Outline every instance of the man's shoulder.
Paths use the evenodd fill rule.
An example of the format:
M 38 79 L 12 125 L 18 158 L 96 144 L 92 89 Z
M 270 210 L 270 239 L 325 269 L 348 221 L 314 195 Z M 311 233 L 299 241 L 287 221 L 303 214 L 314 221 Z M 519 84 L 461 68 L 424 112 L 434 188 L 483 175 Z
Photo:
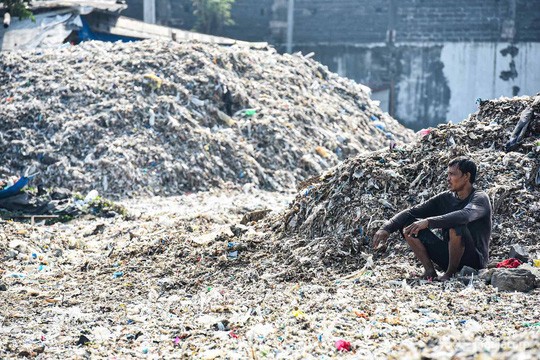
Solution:
M 475 190 L 475 191 L 470 201 L 474 201 L 475 204 L 486 207 L 487 208 L 491 208 L 491 203 L 490 199 L 488 195 L 485 191 L 481 190 Z
M 480 198 L 484 199 L 489 200 L 489 196 L 488 195 L 485 191 L 476 189 L 474 193 L 474 197 Z

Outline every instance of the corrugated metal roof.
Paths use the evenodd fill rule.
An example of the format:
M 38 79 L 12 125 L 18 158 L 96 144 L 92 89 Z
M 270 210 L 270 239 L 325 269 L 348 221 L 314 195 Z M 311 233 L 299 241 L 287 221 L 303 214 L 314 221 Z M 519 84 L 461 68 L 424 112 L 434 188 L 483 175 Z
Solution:
M 128 37 L 144 39 L 152 38 L 157 39 L 167 39 L 180 42 L 184 41 L 195 40 L 203 42 L 220 44 L 225 45 L 245 45 L 253 47 L 264 47 L 268 45 L 266 42 L 253 43 L 227 38 L 198 33 L 154 24 L 150 24 L 137 20 L 121 16 L 110 15 L 102 13 L 100 14 L 93 13 L 85 17 L 89 23 L 92 31 Z
M 47 9 L 63 7 L 77 7 L 81 6 L 86 7 L 91 7 L 95 9 L 113 12 L 118 12 L 127 8 L 127 4 L 123 1 L 109 0 L 33 0 L 31 4 L 31 10 L 43 9 Z

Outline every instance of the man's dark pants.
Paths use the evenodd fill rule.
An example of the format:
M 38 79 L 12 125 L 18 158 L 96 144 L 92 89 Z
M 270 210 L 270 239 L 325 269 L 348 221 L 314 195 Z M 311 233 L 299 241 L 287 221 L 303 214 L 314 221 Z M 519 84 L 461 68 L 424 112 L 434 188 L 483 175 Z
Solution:
M 447 271 L 449 260 L 449 251 L 448 247 L 449 239 L 449 229 L 443 229 L 443 238 L 441 238 L 428 229 L 424 229 L 418 233 L 418 238 L 425 247 L 430 258 L 434 263 L 440 267 L 442 271 Z M 481 256 L 474 245 L 474 241 L 469 230 L 466 225 L 454 227 L 457 236 L 461 236 L 465 249 L 458 268 L 459 271 L 464 265 L 477 269 L 482 268 Z M 404 238 L 403 228 L 400 232 Z

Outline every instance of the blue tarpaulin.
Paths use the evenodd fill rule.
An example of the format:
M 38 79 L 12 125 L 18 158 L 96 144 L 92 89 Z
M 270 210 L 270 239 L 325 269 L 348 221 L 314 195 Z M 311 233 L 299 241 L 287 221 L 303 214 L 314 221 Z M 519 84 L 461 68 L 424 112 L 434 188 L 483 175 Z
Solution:
M 81 42 L 86 41 L 95 40 L 107 42 L 114 42 L 118 41 L 127 42 L 138 41 L 142 39 L 130 37 L 110 34 L 97 32 L 93 32 L 90 27 L 88 23 L 84 17 L 81 17 L 82 23 L 82 28 L 77 32 L 78 36 L 78 40 Z
M 32 177 L 27 177 L 23 176 L 15 183 L 13 185 L 6 188 L 0 191 L 0 199 L 6 198 L 18 194 L 29 182 L 31 178 Z

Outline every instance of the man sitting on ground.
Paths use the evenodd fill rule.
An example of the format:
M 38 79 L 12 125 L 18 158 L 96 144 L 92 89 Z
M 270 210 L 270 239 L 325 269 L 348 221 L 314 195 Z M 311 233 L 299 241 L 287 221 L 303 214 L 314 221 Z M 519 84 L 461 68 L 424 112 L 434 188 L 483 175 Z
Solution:
M 452 159 L 448 165 L 448 180 L 449 190 L 435 196 L 423 203 L 398 213 L 384 224 L 376 233 L 373 240 L 373 247 L 377 250 L 385 247 L 389 235 L 395 231 L 399 230 L 424 268 L 423 278 L 446 281 L 465 265 L 477 269 L 485 268 L 487 264 L 492 225 L 492 212 L 489 198 L 485 192 L 476 189 L 473 185 L 476 178 L 477 167 L 474 162 L 464 157 Z M 431 232 L 429 229 L 442 228 L 443 240 Z M 444 274 L 438 278 L 433 262 L 445 270 Z

